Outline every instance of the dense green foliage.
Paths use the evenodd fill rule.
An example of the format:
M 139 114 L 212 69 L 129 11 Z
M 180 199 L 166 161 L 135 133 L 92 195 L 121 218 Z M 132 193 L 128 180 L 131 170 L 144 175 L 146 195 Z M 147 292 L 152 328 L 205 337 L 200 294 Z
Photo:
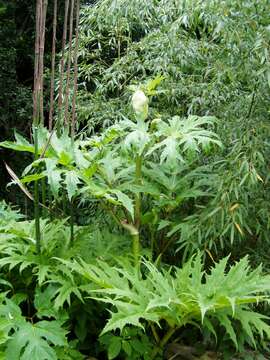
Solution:
M 14 193 L 33 199 L 33 185 L 41 182 L 46 188 L 45 196 L 41 196 L 41 254 L 37 246 L 36 221 L 2 202 L 0 208 L 0 359 L 72 360 L 89 359 L 158 359 L 269 359 L 270 322 L 268 317 L 270 284 L 268 259 L 269 203 L 270 198 L 268 169 L 269 105 L 270 73 L 269 64 L 270 6 L 267 0 L 211 0 L 207 1 L 177 0 L 101 0 L 95 5 L 85 5 L 81 12 L 79 52 L 79 83 L 77 136 L 73 139 L 66 131 L 51 134 L 42 126 L 37 129 L 38 147 L 19 131 L 15 131 L 15 141 L 2 140 L 0 146 L 7 153 L 27 154 L 29 160 L 18 179 L 19 169 L 7 168 L 12 178 Z
M 82 28 L 83 32 L 80 50 L 80 66 L 81 86 L 85 86 L 88 91 L 81 90 L 81 117 L 90 127 L 111 123 L 130 112 L 129 104 L 130 85 L 143 82 L 158 75 L 164 76 L 157 95 L 153 97 L 153 117 L 177 115 L 212 115 L 218 118 L 216 132 L 221 135 L 224 146 L 223 151 L 207 159 L 201 158 L 199 163 L 207 165 L 212 177 L 209 201 L 196 201 L 196 209 L 188 207 L 187 211 L 181 214 L 182 224 L 171 224 L 172 230 L 177 231 L 180 238 L 180 246 L 199 246 L 219 249 L 247 238 L 254 241 L 266 241 L 268 234 L 268 176 L 266 162 L 269 152 L 268 142 L 269 132 L 268 115 L 269 105 L 269 22 L 265 15 L 269 10 L 268 1 L 228 1 L 132 1 L 103 1 L 94 9 L 85 9 L 82 16 Z

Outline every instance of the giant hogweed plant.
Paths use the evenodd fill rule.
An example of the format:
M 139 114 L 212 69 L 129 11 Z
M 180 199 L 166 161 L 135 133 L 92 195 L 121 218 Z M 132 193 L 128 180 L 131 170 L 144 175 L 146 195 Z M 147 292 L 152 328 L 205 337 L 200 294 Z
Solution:
M 166 119 L 157 118 L 152 120 L 148 118 L 148 99 L 142 90 L 138 89 L 133 95 L 132 104 L 134 111 L 133 119 L 126 118 L 105 130 L 101 135 L 73 142 L 65 132 L 60 138 L 54 133 L 51 137 L 45 129 L 40 129 L 40 147 L 38 152 L 42 156 L 26 168 L 20 183 L 28 183 L 46 177 L 53 195 L 57 198 L 60 192 L 66 192 L 70 201 L 79 196 L 83 199 L 91 198 L 96 200 L 100 206 L 110 213 L 117 225 L 126 229 L 131 235 L 133 239 L 133 255 L 138 263 L 141 228 L 147 226 L 151 229 L 151 239 L 146 240 L 146 245 L 150 245 L 152 251 L 158 255 L 166 251 L 169 241 L 163 239 L 164 229 L 187 200 L 211 195 L 206 184 L 212 182 L 209 173 L 209 167 L 196 165 L 196 155 L 202 151 L 209 152 L 212 148 L 221 146 L 221 142 L 212 130 L 215 121 L 213 117 L 207 116 L 201 117 L 193 116 L 183 119 L 177 116 Z M 33 146 L 16 134 L 16 143 L 2 142 L 1 146 L 23 151 L 34 151 Z M 155 80 L 147 86 L 153 92 L 159 80 Z M 163 230 L 159 238 L 157 234 L 159 230 Z
M 133 262 L 123 259 L 113 267 L 107 262 L 98 262 L 94 265 L 90 259 L 70 260 L 76 255 L 73 251 L 71 256 L 54 252 L 58 259 L 57 271 L 53 270 L 57 262 L 55 258 L 45 265 L 37 262 L 35 255 L 32 261 L 24 261 L 28 254 L 21 250 L 25 244 L 17 245 L 16 230 L 3 230 L 15 239 L 12 246 L 2 245 L 2 251 L 5 255 L 0 262 L 1 267 L 12 269 L 18 265 L 21 272 L 30 267 L 35 269 L 40 285 L 48 283 L 56 284 L 52 299 L 58 310 L 71 303 L 74 296 L 81 300 L 85 295 L 114 307 L 112 315 L 103 332 L 123 330 L 130 325 L 152 331 L 156 344 L 152 352 L 144 355 L 145 359 L 156 358 L 174 334 L 188 325 L 197 324 L 203 331 L 209 332 L 215 337 L 219 327 L 223 328 L 238 350 L 246 340 L 250 346 L 256 346 L 256 337 L 269 337 L 270 331 L 266 317 L 254 311 L 250 306 L 262 301 L 268 301 L 269 277 L 261 275 L 261 269 L 250 270 L 246 257 L 226 270 L 227 258 L 220 261 L 208 273 L 203 271 L 201 256 L 194 257 L 181 267 L 164 271 L 150 261 L 141 260 L 141 245 L 150 246 L 151 255 L 161 256 L 172 244 L 166 238 L 166 228 L 171 218 L 180 214 L 179 209 L 187 205 L 186 200 L 210 196 L 209 187 L 214 180 L 209 174 L 209 168 L 198 166 L 197 154 L 203 151 L 208 152 L 222 145 L 212 129 L 215 120 L 211 117 L 189 116 L 186 120 L 177 116 L 166 119 L 148 119 L 149 100 L 139 88 L 132 97 L 134 119 L 125 118 L 99 135 L 72 141 L 66 133 L 61 136 L 51 135 L 44 129 L 39 130 L 40 137 L 38 153 L 41 157 L 26 168 L 20 182 L 21 186 L 46 177 L 55 199 L 59 198 L 64 191 L 72 202 L 75 198 L 92 199 L 109 214 L 118 227 L 130 233 L 132 240 Z M 15 143 L 3 142 L 1 146 L 21 151 L 34 152 L 34 146 L 17 134 Z M 35 251 L 33 247 L 34 237 L 26 236 L 26 240 L 30 242 L 27 253 Z M 42 256 L 46 254 L 47 244 L 43 235 Z M 235 329 L 240 325 L 244 336 L 238 337 Z M 48 259 L 54 254 L 49 250 Z

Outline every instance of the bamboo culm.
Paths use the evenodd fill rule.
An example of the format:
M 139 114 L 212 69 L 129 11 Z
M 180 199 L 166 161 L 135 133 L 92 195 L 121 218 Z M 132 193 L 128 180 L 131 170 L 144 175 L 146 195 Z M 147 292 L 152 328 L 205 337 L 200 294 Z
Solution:
M 65 60 L 64 62 L 65 56 L 65 52 L 66 40 L 67 32 L 68 16 L 69 4 L 69 0 L 66 0 L 65 3 L 64 25 L 63 31 L 62 44 L 62 53 L 60 63 L 59 89 L 58 98 L 58 114 L 57 127 L 57 131 L 58 135 L 60 134 L 60 130 L 62 113 L 63 93 L 64 70 L 65 64 Z
M 71 0 L 70 10 L 69 27 L 69 44 L 68 57 L 67 72 L 65 98 L 65 102 L 64 121 L 65 127 L 69 129 L 70 131 L 69 111 L 69 102 L 70 82 L 71 65 L 72 47 L 73 27 L 74 7 L 74 0 Z
M 75 34 L 76 32 L 75 39 L 74 62 L 74 87 L 72 103 L 72 111 L 71 132 L 71 136 L 74 141 L 75 132 L 76 112 L 76 100 L 78 88 L 78 56 L 79 36 L 79 24 L 80 4 L 80 0 L 77 0 L 76 11 L 76 29 Z
M 39 77 L 39 57 L 40 59 L 39 53 L 40 33 L 40 22 L 41 12 L 42 2 L 41 0 L 37 0 L 36 3 L 36 22 L 35 35 L 36 33 L 35 40 L 35 54 L 34 75 L 34 80 L 33 101 L 33 122 L 35 125 L 38 121 L 38 95 L 39 83 L 38 85 Z
M 43 83 L 44 61 L 44 56 L 45 40 L 46 18 L 47 14 L 47 10 L 48 0 L 43 0 L 41 7 L 40 29 L 39 55 L 39 75 L 38 73 L 39 79 L 39 121 L 43 126 L 44 124 L 44 112 L 43 93 Z
M 57 0 L 54 0 L 54 7 L 53 24 L 53 28 L 52 49 L 52 54 L 51 71 L 50 92 L 50 100 L 49 121 L 49 131 L 52 131 L 53 125 L 54 105 L 54 97 L 55 83 L 54 85 L 55 79 L 55 68 L 56 48 L 56 40 L 57 20 Z

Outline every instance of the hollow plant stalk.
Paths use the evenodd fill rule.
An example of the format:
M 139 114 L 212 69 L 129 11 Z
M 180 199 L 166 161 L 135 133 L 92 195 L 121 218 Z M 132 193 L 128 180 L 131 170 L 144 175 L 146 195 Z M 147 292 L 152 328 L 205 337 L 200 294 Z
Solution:
M 166 344 L 167 344 L 169 340 L 175 332 L 178 329 L 174 327 L 171 327 L 164 336 L 159 343 L 158 346 L 156 346 L 152 352 L 151 357 L 151 359 L 155 359 L 159 352 L 159 351 L 163 349 Z
M 140 238 L 139 233 L 140 229 L 141 209 L 141 194 L 139 191 L 135 196 L 135 207 L 134 222 L 134 226 L 136 230 L 131 234 L 133 239 L 133 250 L 135 263 L 137 264 L 139 263 L 140 249 Z M 139 185 L 141 184 L 142 176 L 142 157 L 141 155 L 137 155 L 136 159 L 135 178 L 135 182 L 138 186 Z
M 74 242 L 74 205 L 72 199 L 70 202 L 70 242 L 72 246 Z

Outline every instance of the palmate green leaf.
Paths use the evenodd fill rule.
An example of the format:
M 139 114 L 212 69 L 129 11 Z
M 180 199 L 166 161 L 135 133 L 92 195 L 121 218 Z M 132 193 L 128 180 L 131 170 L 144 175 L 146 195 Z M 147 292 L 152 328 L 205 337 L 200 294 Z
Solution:
M 76 284 L 72 275 L 64 269 L 64 273 L 63 275 L 59 274 L 53 275 L 51 276 L 50 280 L 48 280 L 49 283 L 55 285 L 53 288 L 54 290 L 54 307 L 57 311 L 58 310 L 63 307 L 65 303 L 71 304 L 71 296 L 76 296 L 82 303 L 83 301 L 80 289 L 78 285 Z
M 145 180 L 144 179 L 142 184 L 134 184 L 134 182 L 123 183 L 117 187 L 122 191 L 127 191 L 131 193 L 137 194 L 140 193 L 149 194 L 153 196 L 157 196 L 159 197 L 161 193 L 159 188 L 150 182 L 149 182 Z
M 57 197 L 58 197 L 59 191 L 61 187 L 62 178 L 63 170 L 58 169 L 57 166 L 57 160 L 55 159 L 45 159 L 46 168 L 46 172 L 48 180 L 48 183 L 54 196 Z
M 34 153 L 34 146 L 30 144 L 29 145 L 18 143 L 20 144 L 9 141 L 4 141 L 0 143 L 0 147 L 5 147 L 3 148 L 11 149 L 16 151 L 27 152 Z
M 85 186 L 82 190 L 82 192 L 87 193 L 89 193 L 95 197 L 100 198 L 105 197 L 105 195 L 109 193 L 109 187 L 104 184 L 97 184 L 91 179 L 89 180 L 87 180 L 87 186 Z
M 87 186 L 81 191 L 86 192 L 90 192 L 94 197 L 103 199 L 106 201 L 115 205 L 119 205 L 124 207 L 129 213 L 130 214 L 132 219 L 134 218 L 134 211 L 133 202 L 131 198 L 123 192 L 117 189 L 111 188 L 104 184 L 96 184 L 94 181 L 90 180 L 91 181 L 87 181 Z
M 50 144 L 54 151 L 57 158 L 58 163 L 65 166 L 70 165 L 74 159 L 74 146 L 71 138 L 65 130 L 64 133 L 59 137 L 54 133 L 51 138 Z
M 27 268 L 31 268 L 33 275 L 37 277 L 38 284 L 40 285 L 44 283 L 53 271 L 53 267 L 49 263 L 49 258 L 43 257 L 42 259 L 37 255 L 33 254 L 33 249 L 31 246 L 19 244 L 8 244 L 4 247 L 0 247 L 1 251 L 5 256 L 0 259 L 0 267 L 8 266 L 9 270 L 11 270 L 17 267 L 20 273 Z
M 35 149 L 33 144 L 29 143 L 29 141 L 15 131 L 15 142 L 7 141 L 2 142 L 1 141 L 0 146 L 11 149 L 17 151 L 33 153 L 35 152 Z M 48 130 L 42 127 L 38 127 L 38 153 L 40 154 L 43 152 L 44 146 L 46 142 L 49 135 Z M 49 149 L 47 149 L 46 153 L 49 153 Z
M 122 348 L 123 350 L 127 355 L 128 356 L 130 357 L 132 353 L 132 348 L 129 342 L 127 341 L 123 341 L 122 344 Z
M 135 130 L 128 134 L 125 140 L 125 146 L 128 150 L 138 154 L 141 155 L 143 152 L 145 148 L 150 141 L 150 137 L 147 133 L 140 130 Z
M 127 119 L 123 120 L 125 121 L 120 122 L 119 126 L 120 126 L 127 131 L 127 134 L 124 140 L 124 142 L 123 147 L 137 154 L 141 155 L 144 151 L 146 147 L 149 143 L 150 143 L 151 139 L 149 131 L 148 133 L 149 123 L 138 119 L 136 123 L 131 121 Z
M 6 353 L 6 360 L 27 360 L 31 359 L 48 360 L 58 360 L 55 352 L 51 345 L 66 346 L 66 338 L 65 340 L 66 333 L 61 327 L 61 323 L 54 321 L 40 321 L 40 322 L 33 324 L 26 322 L 19 327 L 19 328 L 8 342 Z
M 53 347 L 56 346 L 64 346 L 67 344 L 66 337 L 67 332 L 61 327 L 61 322 L 53 320 L 54 321 L 40 321 L 34 324 L 28 321 L 22 316 L 20 307 L 11 300 L 7 298 L 0 304 L 0 332 L 4 332 L 6 337 L 9 336 L 6 342 L 5 357 L 6 360 L 22 360 L 30 359 L 57 360 L 57 357 Z
M 79 290 L 77 285 L 71 284 L 67 282 L 63 284 L 62 285 L 56 292 L 57 295 L 54 301 L 54 305 L 56 309 L 61 309 L 66 301 L 70 306 L 71 302 L 71 296 L 74 295 L 83 302 L 82 296 L 80 290 Z
M 159 144 L 158 144 L 151 149 L 154 151 L 160 148 L 160 147 L 164 147 L 163 151 L 161 153 L 160 159 L 160 163 L 162 163 L 166 161 L 171 161 L 175 163 L 177 160 L 181 162 L 184 162 L 183 156 L 179 153 L 178 148 L 178 143 L 176 139 L 172 137 L 168 137 Z
M 15 247 L 14 248 L 13 250 L 11 246 L 10 247 L 9 251 L 8 249 L 2 252 L 5 254 L 5 257 L 0 259 L 0 267 L 8 266 L 9 270 L 11 270 L 17 266 L 19 265 L 19 271 L 21 272 L 28 267 L 32 267 L 37 264 L 37 260 L 39 260 L 34 255 L 30 253 L 28 254 L 16 253 L 20 247 L 19 246 Z M 27 248 L 26 246 L 25 249 Z
M 134 219 L 134 208 L 132 199 L 129 198 L 126 194 L 119 190 L 111 190 L 111 192 L 117 196 L 117 199 L 120 204 L 130 213 L 132 219 Z
M 11 319 L 3 318 L 1 318 L 0 321 L 0 345 L 4 344 L 8 341 L 10 337 L 9 338 L 9 333 L 12 328 Z
M 228 316 L 228 314 L 220 312 L 218 315 L 218 319 L 220 323 L 225 329 L 227 333 L 230 337 L 234 344 L 237 350 L 238 348 L 238 343 L 236 334 L 233 328 L 232 323 Z
M 7 298 L 5 300 L 1 299 L 0 310 L 0 332 L 2 336 L 1 341 L 3 344 L 6 340 L 10 339 L 10 333 L 14 332 L 14 329 L 17 330 L 19 326 L 24 324 L 25 321 L 21 314 L 21 310 L 19 306 L 13 301 Z
M 14 134 L 16 142 L 11 142 L 7 141 L 2 143 L 0 143 L 0 147 L 1 146 L 12 149 L 18 151 L 24 151 L 33 153 L 34 151 L 34 145 L 29 143 L 25 138 L 15 131 L 15 134 Z
M 7 287 L 11 289 L 13 288 L 13 285 L 8 281 L 4 279 L 0 278 L 0 288 Z
M 68 197 L 70 201 L 71 201 L 73 197 L 76 193 L 78 189 L 78 185 L 80 184 L 80 179 L 78 176 L 76 171 L 72 171 L 66 171 L 65 174 L 65 178 L 64 183 L 66 186 Z
M 74 157 L 75 163 L 78 168 L 83 169 L 88 168 L 90 165 L 89 159 L 88 161 L 85 156 L 85 152 L 82 151 L 79 147 L 80 143 L 76 142 L 74 144 Z
M 210 117 L 204 117 L 190 116 L 186 119 L 182 119 L 176 115 L 173 118 L 168 120 L 168 123 L 159 119 L 155 123 L 157 130 L 155 134 L 159 139 L 159 142 L 154 145 L 148 152 L 147 155 L 150 155 L 160 149 L 161 149 L 160 160 L 161 163 L 166 162 L 184 161 L 183 157 L 183 153 L 188 152 L 186 151 L 198 152 L 200 148 L 204 148 L 212 143 L 221 146 L 221 142 L 219 141 L 218 137 L 214 132 L 204 129 L 203 126 L 212 125 L 214 119 Z
M 49 284 L 45 289 L 46 290 L 41 290 L 40 288 L 36 289 L 34 303 L 35 307 L 37 310 L 37 317 L 42 320 L 42 317 L 52 317 L 56 318 L 57 316 L 57 312 L 55 308 L 53 306 L 53 299 L 55 295 L 57 288 L 57 286 L 53 284 Z
M 113 305 L 116 311 L 111 313 L 111 317 L 102 333 L 118 329 L 123 330 L 126 326 L 131 325 L 144 328 L 144 321 L 159 323 L 163 319 L 172 327 L 179 327 L 189 324 L 197 324 L 208 329 L 216 337 L 215 326 L 216 322 L 225 330 L 237 348 L 238 346 L 238 338 L 235 329 L 235 320 L 239 320 L 252 343 L 254 332 L 261 337 L 270 337 L 270 327 L 267 323 L 267 318 L 262 315 L 256 314 L 247 305 L 263 301 L 269 300 L 268 293 L 270 289 L 270 276 L 262 274 L 260 267 L 251 271 L 246 257 L 228 268 L 228 257 L 217 263 L 206 273 L 204 272 L 201 255 L 191 258 L 182 268 L 176 268 L 172 271 L 160 271 L 152 263 L 145 261 L 146 272 L 143 279 L 139 277 L 135 269 L 127 263 L 121 263 L 118 267 L 111 268 L 108 264 L 101 262 L 94 266 L 83 262 L 70 264 L 71 268 L 96 285 L 97 289 L 84 285 L 83 290 L 89 293 L 92 298 Z
M 117 179 L 117 174 L 121 168 L 123 160 L 118 156 L 117 156 L 112 152 L 107 152 L 105 156 L 104 155 L 100 161 L 99 170 L 99 171 L 106 180 L 111 184 L 113 184 Z
M 269 318 L 269 317 L 254 311 L 250 311 L 247 309 L 241 309 L 237 312 L 236 317 L 236 319 L 238 319 L 242 325 L 243 329 L 251 340 L 254 347 L 255 349 L 256 347 L 256 342 L 254 336 L 254 334 L 258 334 L 261 338 L 263 338 L 265 334 L 268 339 L 270 336 L 270 328 L 268 324 Z
M 135 314 L 133 314 L 127 309 L 123 311 L 115 313 L 111 313 L 111 317 L 107 324 L 102 331 L 101 334 L 102 335 L 108 332 L 119 329 L 121 332 L 124 328 L 124 327 L 132 325 L 138 327 L 144 330 L 144 326 L 142 324 L 141 320 L 143 319 L 152 322 L 158 323 L 158 321 L 159 317 L 153 313 L 149 313 L 147 314 L 143 312 L 141 313 L 137 310 Z M 115 305 L 114 301 L 112 304 Z
M 50 265 L 42 262 L 41 263 L 37 263 L 39 264 L 33 269 L 33 273 L 37 278 L 37 280 L 40 287 L 48 278 L 49 278 L 51 273 L 53 273 L 53 266 Z

